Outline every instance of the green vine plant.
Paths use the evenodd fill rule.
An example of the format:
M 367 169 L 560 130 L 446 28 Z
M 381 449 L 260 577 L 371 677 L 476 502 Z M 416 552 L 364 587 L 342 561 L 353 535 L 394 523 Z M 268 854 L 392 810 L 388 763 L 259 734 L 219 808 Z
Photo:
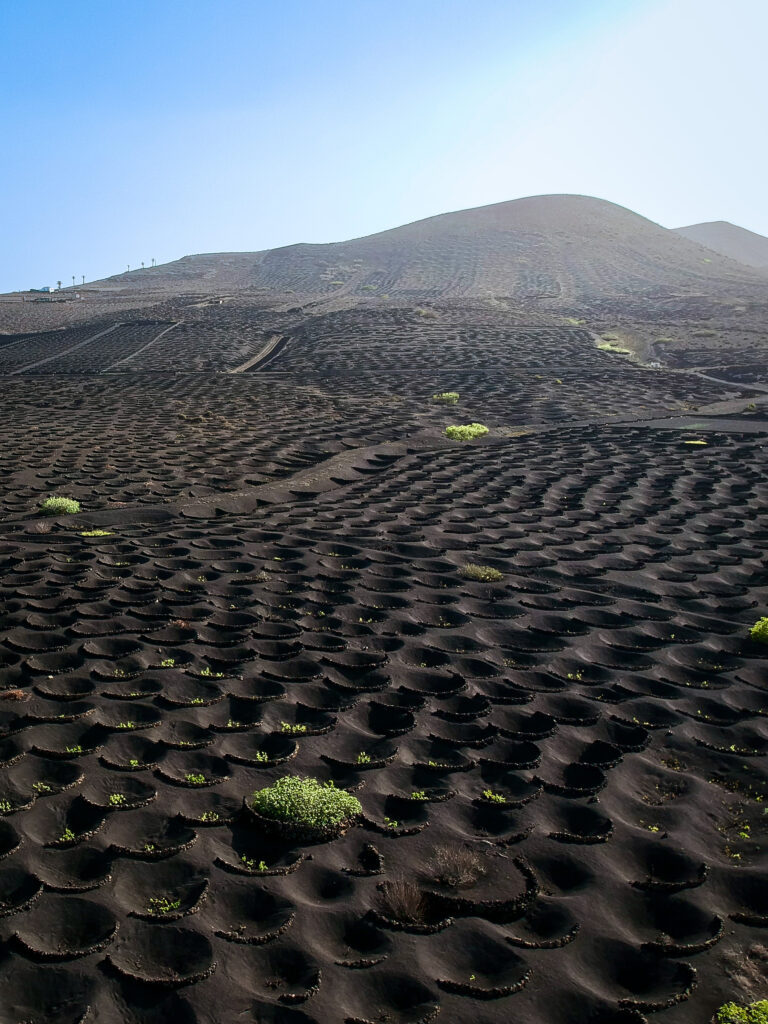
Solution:
M 75 514 L 81 511 L 81 504 L 76 500 L 71 498 L 59 496 L 50 496 L 39 503 L 39 510 L 46 515 L 64 515 Z
M 153 916 L 164 916 L 179 910 L 181 906 L 181 900 L 172 900 L 166 896 L 150 898 L 147 909 L 147 913 Z
M 326 828 L 341 825 L 361 813 L 362 807 L 356 797 L 339 788 L 331 781 L 323 783 L 316 779 L 291 776 L 284 776 L 272 785 L 254 793 L 251 802 L 252 808 L 262 817 L 312 828 Z
M 717 1024 L 768 1024 L 768 1000 L 762 1000 L 746 1005 L 740 1005 L 734 1002 L 729 1002 L 723 1005 L 717 1010 L 716 1017 Z
M 446 428 L 445 433 L 447 437 L 453 440 L 466 441 L 489 434 L 489 428 L 483 424 L 477 423 L 471 423 L 463 425 L 453 425 Z

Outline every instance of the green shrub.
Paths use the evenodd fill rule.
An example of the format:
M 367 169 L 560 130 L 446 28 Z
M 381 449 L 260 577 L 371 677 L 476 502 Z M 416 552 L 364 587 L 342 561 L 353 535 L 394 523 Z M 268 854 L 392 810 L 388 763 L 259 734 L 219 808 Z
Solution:
M 631 350 L 625 347 L 609 341 L 604 341 L 597 344 L 597 348 L 600 350 L 610 352 L 615 354 L 628 355 L 632 354 Z
M 498 570 L 489 566 L 468 563 L 459 570 L 461 576 L 467 579 L 482 582 L 500 582 L 503 578 L 503 574 Z
M 281 723 L 281 732 L 294 735 L 299 735 L 307 733 L 307 726 L 303 724 L 293 724 L 283 721 Z
M 150 898 L 147 909 L 147 913 L 152 916 L 163 916 L 179 910 L 181 906 L 181 900 L 171 900 L 169 896 Z
M 482 796 L 488 801 L 494 803 L 499 803 L 501 804 L 506 803 L 506 798 L 502 794 L 494 792 L 492 789 L 487 789 L 482 792 Z
M 435 393 L 432 397 L 432 402 L 437 403 L 451 405 L 458 403 L 460 396 L 458 392 L 448 391 L 449 392 Z
M 71 498 L 56 496 L 50 496 L 40 503 L 39 507 L 42 512 L 47 515 L 53 515 L 72 514 L 80 512 L 81 506 L 79 502 Z
M 362 808 L 357 798 L 335 786 L 333 782 L 321 783 L 318 779 L 286 776 L 269 786 L 254 793 L 251 806 L 256 813 L 274 820 L 319 829 L 341 825 L 361 812 Z
M 768 1024 L 768 1000 L 761 1000 L 748 1005 L 739 1005 L 733 1002 L 726 1003 L 718 1009 L 716 1016 L 717 1024 Z
M 762 617 L 750 628 L 750 636 L 752 640 L 768 644 L 768 617 Z
M 477 423 L 473 423 L 465 425 L 455 425 L 447 427 L 445 431 L 446 436 L 451 439 L 463 441 L 470 440 L 476 437 L 479 437 L 489 433 L 489 429 L 484 425 Z

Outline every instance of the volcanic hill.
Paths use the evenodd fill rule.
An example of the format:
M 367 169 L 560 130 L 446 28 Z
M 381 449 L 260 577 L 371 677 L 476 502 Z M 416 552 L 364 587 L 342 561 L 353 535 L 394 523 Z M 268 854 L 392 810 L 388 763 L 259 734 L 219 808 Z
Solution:
M 760 278 L 753 272 L 618 205 L 586 196 L 557 195 L 532 197 L 436 216 L 358 239 L 326 244 L 297 244 L 261 252 L 193 255 L 159 267 L 108 278 L 101 286 L 216 291 L 253 288 L 315 296 L 421 296 L 450 297 L 501 295 L 524 301 L 539 300 L 554 305 L 584 298 L 678 292 L 693 293 L 731 291 L 760 284 Z
M 768 237 L 759 234 L 725 221 L 715 221 L 682 227 L 674 230 L 678 235 L 704 246 L 722 255 L 748 266 L 768 270 Z

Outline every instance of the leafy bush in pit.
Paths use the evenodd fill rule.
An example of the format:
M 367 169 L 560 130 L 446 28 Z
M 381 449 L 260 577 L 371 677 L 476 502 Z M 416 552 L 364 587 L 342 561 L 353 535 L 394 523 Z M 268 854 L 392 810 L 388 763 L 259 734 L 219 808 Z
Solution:
M 459 400 L 460 396 L 458 392 L 448 391 L 449 392 L 435 393 L 432 397 L 432 402 L 437 403 L 452 405 L 456 404 Z
M 80 512 L 81 506 L 79 502 L 70 498 L 58 496 L 50 496 L 41 502 L 39 506 L 41 512 L 47 515 L 53 515 L 72 514 Z
M 489 433 L 489 429 L 484 425 L 477 423 L 472 423 L 465 425 L 453 425 L 446 428 L 445 435 L 451 439 L 464 441 L 479 437 Z
M 768 644 L 768 617 L 761 617 L 750 629 L 750 635 L 751 639 L 759 642 Z
M 597 348 L 602 351 L 610 352 L 615 354 L 626 355 L 632 355 L 631 350 L 625 347 L 610 341 L 605 341 L 597 344 Z
M 742 1006 L 732 1002 L 726 1003 L 718 1009 L 716 1016 L 717 1024 L 768 1024 L 768 1000 L 761 1000 L 751 1004 Z
M 500 582 L 503 578 L 503 574 L 498 570 L 489 566 L 468 563 L 460 569 L 460 575 L 467 579 L 482 582 Z
M 166 896 L 150 898 L 147 909 L 147 913 L 152 916 L 161 916 L 169 914 L 180 909 L 181 903 L 181 899 L 173 900 Z
M 291 734 L 300 735 L 307 732 L 307 726 L 302 724 L 293 724 L 283 721 L 281 724 L 281 732 Z
M 506 799 L 502 794 L 494 792 L 492 789 L 487 789 L 482 792 L 483 799 L 493 803 L 506 803 Z
M 324 828 L 340 825 L 359 814 L 362 809 L 360 802 L 352 795 L 336 787 L 333 782 L 321 783 L 318 779 L 284 776 L 272 785 L 254 793 L 251 805 L 255 813 L 274 820 L 315 828 Z

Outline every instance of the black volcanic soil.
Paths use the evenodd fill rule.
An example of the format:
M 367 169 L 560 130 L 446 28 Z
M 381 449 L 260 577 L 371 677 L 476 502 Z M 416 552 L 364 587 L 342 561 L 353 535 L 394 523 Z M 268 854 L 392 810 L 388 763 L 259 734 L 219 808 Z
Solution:
M 0 1024 L 307 1022 L 338 1024 L 525 1021 L 540 1024 L 706 1023 L 722 1001 L 764 996 L 768 902 L 766 833 L 767 649 L 749 640 L 748 629 L 767 610 L 766 394 L 759 384 L 765 344 L 756 336 L 747 377 L 696 368 L 650 368 L 598 347 L 595 331 L 654 317 L 650 304 L 601 300 L 567 315 L 496 298 L 360 299 L 336 305 L 242 292 L 228 301 L 137 293 L 131 297 L 26 307 L 49 322 L 2 339 L 4 480 L 0 511 Z M 269 835 L 243 810 L 243 798 L 287 772 L 315 776 L 356 792 L 364 815 L 338 839 L 314 844 Z M 439 861 L 443 847 L 470 857 L 475 874 L 461 887 L 446 885 Z M 35 506 L 53 492 L 81 500 L 79 516 L 41 519 Z M 487 438 L 464 444 L 445 439 L 445 425 L 474 421 L 490 426 Z M 408 914 L 400 916 L 391 896 L 403 880 L 415 889 Z M 494 567 L 502 579 L 489 583 L 465 578 L 468 562 Z M 679 323 L 691 324 L 708 309 L 688 297 Z M 430 395 L 458 390 L 458 406 L 437 406 Z

